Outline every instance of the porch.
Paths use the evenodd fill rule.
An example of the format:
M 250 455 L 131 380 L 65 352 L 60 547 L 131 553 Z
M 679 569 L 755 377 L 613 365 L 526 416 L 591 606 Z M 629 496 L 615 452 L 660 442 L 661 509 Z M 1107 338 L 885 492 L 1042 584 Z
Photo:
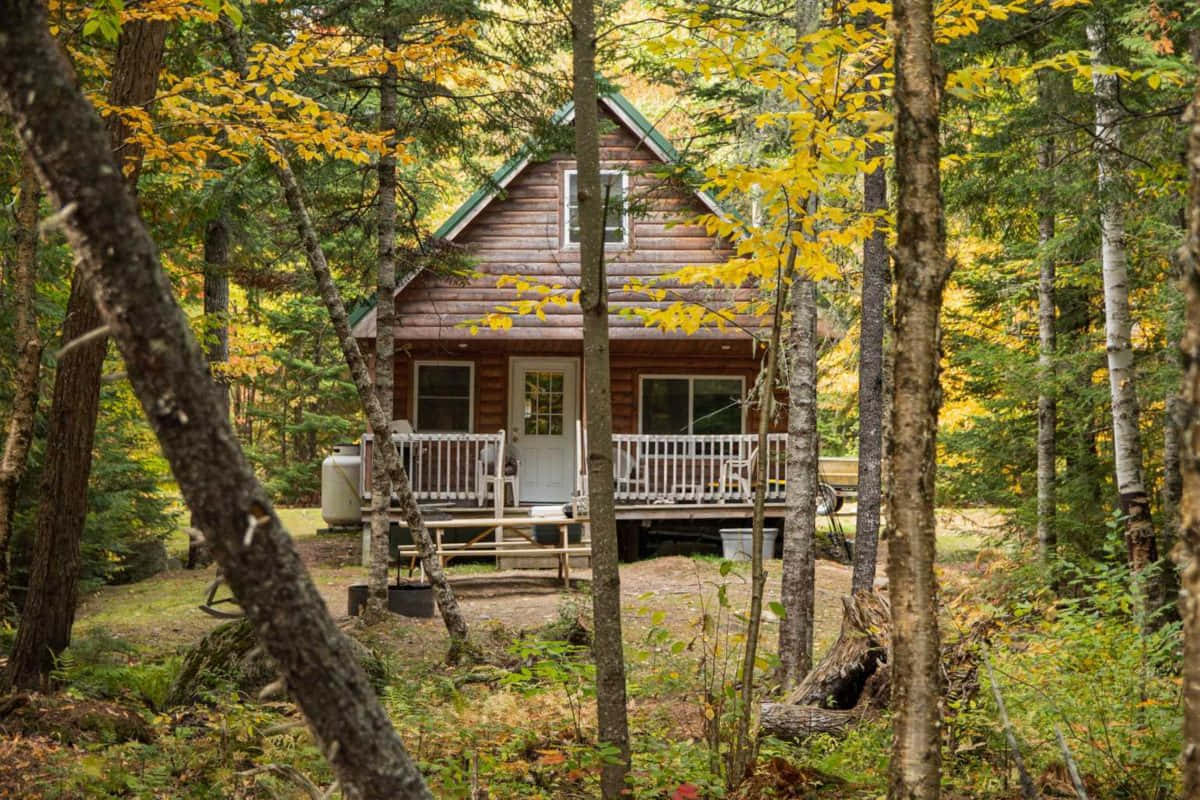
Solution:
M 614 492 L 619 518 L 712 518 L 746 516 L 753 501 L 753 476 L 757 472 L 758 438 L 756 434 L 698 435 L 613 434 Z M 569 505 L 580 513 L 586 510 L 588 490 L 587 442 L 580 423 L 576 426 L 573 464 L 566 466 L 567 475 L 548 485 L 561 487 L 558 492 L 530 495 L 521 488 L 522 475 L 547 465 L 528 463 L 520 446 L 512 444 L 505 429 L 492 433 L 393 433 L 393 438 L 418 502 L 454 511 L 456 516 L 481 514 L 498 518 L 526 513 L 535 505 Z M 767 440 L 767 505 L 780 506 L 784 502 L 786 433 L 771 433 Z M 373 435 L 363 434 L 358 489 L 365 510 L 371 498 L 371 468 L 374 446 Z

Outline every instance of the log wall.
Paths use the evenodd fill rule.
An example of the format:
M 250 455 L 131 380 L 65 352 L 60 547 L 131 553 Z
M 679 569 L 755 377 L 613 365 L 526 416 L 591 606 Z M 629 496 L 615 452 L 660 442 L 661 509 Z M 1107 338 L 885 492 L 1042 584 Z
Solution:
M 429 345 L 412 343 L 398 352 L 395 379 L 395 416 L 412 420 L 414 408 L 413 383 L 415 361 L 461 362 L 474 364 L 474 398 L 473 421 L 475 432 L 492 432 L 510 427 L 507 415 L 511 359 L 562 356 L 583 357 L 579 342 L 526 340 L 503 342 L 464 341 Z M 747 391 L 753 386 L 759 367 L 759 360 L 752 355 L 749 343 L 725 344 L 701 339 L 660 341 L 651 347 L 646 343 L 614 341 L 611 364 L 614 433 L 637 433 L 640 409 L 638 393 L 640 378 L 645 375 L 718 376 L 742 377 Z M 746 416 L 745 433 L 757 431 L 757 415 L 751 410 Z M 785 420 L 781 420 L 771 430 L 786 430 Z M 582 401 L 581 386 L 577 396 Z

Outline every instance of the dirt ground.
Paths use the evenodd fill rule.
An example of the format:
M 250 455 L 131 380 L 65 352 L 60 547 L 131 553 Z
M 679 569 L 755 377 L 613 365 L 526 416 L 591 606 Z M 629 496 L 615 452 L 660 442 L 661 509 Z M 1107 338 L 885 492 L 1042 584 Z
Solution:
M 722 577 L 718 558 L 673 555 L 621 565 L 622 589 L 627 641 L 635 641 L 653 626 L 666 626 L 674 635 L 683 636 L 705 611 L 713 611 L 718 583 L 725 583 L 732 611 L 744 612 L 749 597 L 749 566 L 739 563 L 729 575 Z M 78 615 L 78 632 L 95 628 L 142 643 L 148 630 L 155 630 L 151 649 L 168 653 L 190 645 L 218 622 L 197 609 L 216 572 L 212 566 L 205 570 L 168 572 L 134 585 L 107 587 L 87 597 Z M 588 606 L 589 569 L 572 569 L 572 589 L 565 589 L 553 570 L 498 571 L 479 564 L 451 568 L 451 580 L 469 622 L 476 631 L 498 624 L 513 632 L 538 627 L 555 619 L 566 605 Z M 322 535 L 304 533 L 295 541 L 316 585 L 334 618 L 347 618 L 347 586 L 365 581 L 365 570 L 359 565 L 361 541 L 359 534 Z M 985 511 L 939 513 L 939 548 L 942 558 L 942 577 L 945 591 L 971 575 L 971 562 L 979 548 L 978 532 L 993 529 L 999 518 Z M 849 567 L 820 559 L 816 569 L 815 640 L 817 654 L 835 638 L 841 615 L 841 598 L 849 591 Z M 440 619 L 396 618 L 398 624 L 380 635 L 392 643 L 427 652 L 435 660 L 443 652 L 444 632 Z M 767 606 L 779 597 L 780 560 L 767 560 Z M 769 610 L 765 614 L 762 644 L 773 651 L 778 621 Z M 885 574 L 886 546 L 879 555 L 879 575 Z

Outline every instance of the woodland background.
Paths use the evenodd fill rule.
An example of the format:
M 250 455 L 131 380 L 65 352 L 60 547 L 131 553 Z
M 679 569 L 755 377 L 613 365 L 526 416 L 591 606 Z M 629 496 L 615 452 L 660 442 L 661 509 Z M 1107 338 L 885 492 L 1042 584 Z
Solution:
M 1184 301 L 1178 285 L 1187 175 L 1185 111 L 1193 93 L 1200 12 L 1187 0 L 1121 2 L 956 0 L 938 5 L 939 56 L 949 75 L 943 110 L 943 185 L 952 273 L 944 295 L 937 501 L 944 508 L 989 509 L 972 574 L 947 601 L 953 629 L 991 618 L 1004 629 L 992 643 L 1043 787 L 1063 784 L 1054 728 L 1066 728 L 1096 797 L 1164 797 L 1175 793 L 1179 743 L 1179 624 L 1168 619 L 1150 629 L 1130 587 L 1114 471 L 1100 258 L 1102 206 L 1115 203 L 1124 211 L 1144 468 L 1161 555 L 1170 553 L 1176 539 L 1178 438 L 1167 406 L 1179 387 Z M 229 360 L 213 369 L 228 384 L 235 431 L 262 481 L 281 506 L 314 504 L 322 460 L 335 442 L 355 439 L 365 426 L 334 332 L 307 269 L 302 243 L 281 201 L 264 141 L 289 146 L 327 256 L 349 306 L 374 294 L 378 157 L 385 150 L 398 158 L 399 270 L 470 268 L 432 245 L 429 233 L 503 160 L 532 139 L 549 152 L 571 147 L 546 121 L 570 96 L 570 34 L 555 4 L 511 2 L 255 3 L 109 0 L 104 3 L 53 2 L 49 17 L 82 85 L 103 114 L 121 114 L 143 152 L 138 202 L 178 296 L 202 340 L 228 336 Z M 821 186 L 820 254 L 807 261 L 821 311 L 838 335 L 819 344 L 818 424 L 823 454 L 855 453 L 858 439 L 858 347 L 861 244 L 889 215 L 860 210 L 866 142 L 891 140 L 886 108 L 843 104 L 838 85 L 789 80 L 777 44 L 790 33 L 796 5 L 766 1 L 697 5 L 642 0 L 605 5 L 600 70 L 671 140 L 698 171 L 685 174 L 749 220 L 773 185 Z M 141 580 L 186 553 L 180 534 L 187 512 L 114 352 L 106 360 L 83 546 L 82 589 Z M 47 229 L 37 249 L 36 312 L 45 353 L 30 463 L 18 491 L 10 554 L 14 587 L 27 581 L 55 355 L 70 283 L 72 255 L 62 236 Z M 956 711 L 947 781 L 960 796 L 1010 796 L 1007 748 L 994 729 L 994 708 L 985 691 Z M 156 99 L 141 108 L 112 109 L 105 101 L 120 27 L 138 19 L 165 19 L 168 28 Z M 887 729 L 868 725 L 841 739 L 817 739 L 780 755 L 878 794 Z M 1119 77 L 1120 174 L 1101 192 L 1097 171 L 1092 49 L 1085 26 L 1098 18 L 1107 32 L 1105 73 Z M 119 694 L 103 681 L 134 680 L 153 708 L 172 665 L 159 654 L 119 659 L 120 680 L 98 653 L 122 652 L 101 636 L 90 657 L 85 646 L 60 668 L 87 692 Z M 814 33 L 820 69 L 887 43 L 873 38 L 884 3 L 827 3 L 828 47 Z M 1057 398 L 1054 558 L 1038 558 L 1037 399 L 1048 393 Z M 672 737 L 661 773 L 640 772 L 647 795 L 723 783 L 696 741 L 694 752 Z M 401 30 L 398 127 L 391 145 L 378 133 L 381 19 Z M 7 187 L 0 241 L 19 239 L 22 150 L 11 128 L 0 131 L 0 187 Z M 430 704 L 462 702 L 454 677 L 439 675 L 389 695 L 392 711 L 410 718 Z M 1038 275 L 1046 260 L 1056 267 L 1057 339 L 1050 371 L 1039 360 Z M 228 310 L 205 309 L 205 276 L 213 273 L 214 229 L 227 236 Z M 0 329 L 15 330 L 20 307 L 13 248 L 4 247 Z M 0 419 L 9 416 L 19 354 L 15 337 L 0 337 Z M 429 756 L 448 795 L 469 782 L 469 752 Z M 246 82 L 234 74 L 218 17 L 235 23 L 251 60 Z M 560 653 L 537 653 L 560 671 L 539 678 L 556 690 L 571 686 L 581 665 Z M 796 131 L 823 131 L 828 148 L 808 161 L 794 158 Z M 652 622 L 660 653 L 692 648 L 685 635 Z M 712 323 L 678 310 L 649 322 L 667 327 Z M 231 712 L 250 729 L 274 713 L 247 705 Z M 313 748 L 298 743 L 287 758 L 319 772 Z M 490 766 L 505 792 L 525 792 L 521 777 Z M 111 794 L 156 790 L 142 775 Z M 549 769 L 561 763 L 530 748 L 524 758 Z M 654 662 L 654 681 L 680 680 L 670 666 Z M 1170 586 L 1173 570 L 1162 562 L 1151 580 Z M 761 277 L 751 256 L 736 280 Z M 557 781 L 527 791 L 562 797 Z

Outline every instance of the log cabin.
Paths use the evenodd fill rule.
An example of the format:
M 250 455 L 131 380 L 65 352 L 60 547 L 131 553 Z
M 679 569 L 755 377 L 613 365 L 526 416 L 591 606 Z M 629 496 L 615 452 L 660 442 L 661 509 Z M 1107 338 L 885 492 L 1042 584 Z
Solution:
M 470 274 L 451 275 L 427 269 L 404 277 L 396 292 L 394 415 L 398 440 L 419 501 L 447 506 L 457 515 L 479 508 L 497 516 L 526 512 L 531 506 L 585 502 L 587 489 L 582 380 L 582 316 L 569 294 L 580 285 L 575 161 L 569 152 L 538 156 L 527 150 L 509 161 L 443 223 L 434 236 L 466 249 L 474 264 Z M 680 158 L 660 132 L 619 93 L 601 98 L 601 169 L 609 198 L 605 232 L 610 318 L 615 487 L 626 555 L 631 527 L 667 520 L 743 520 L 751 514 L 750 471 L 757 449 L 757 415 L 747 402 L 764 356 L 755 319 L 739 319 L 723 328 L 704 327 L 690 334 L 647 326 L 637 311 L 677 301 L 722 309 L 749 291 L 672 285 L 660 304 L 628 286 L 662 277 L 685 266 L 726 262 L 734 253 L 732 245 L 695 222 L 697 215 L 725 213 L 711 197 L 669 176 Z M 782 510 L 785 439 L 782 419 L 769 437 L 768 513 L 778 516 Z M 536 298 L 538 284 L 568 298 L 568 303 L 544 305 L 542 315 L 510 313 L 521 299 Z M 354 335 L 373 351 L 376 311 L 370 307 L 353 314 Z M 369 495 L 370 435 L 364 438 L 361 494 Z M 487 325 L 486 320 L 501 308 L 511 324 Z M 570 126 L 574 110 L 568 105 L 554 119 Z

